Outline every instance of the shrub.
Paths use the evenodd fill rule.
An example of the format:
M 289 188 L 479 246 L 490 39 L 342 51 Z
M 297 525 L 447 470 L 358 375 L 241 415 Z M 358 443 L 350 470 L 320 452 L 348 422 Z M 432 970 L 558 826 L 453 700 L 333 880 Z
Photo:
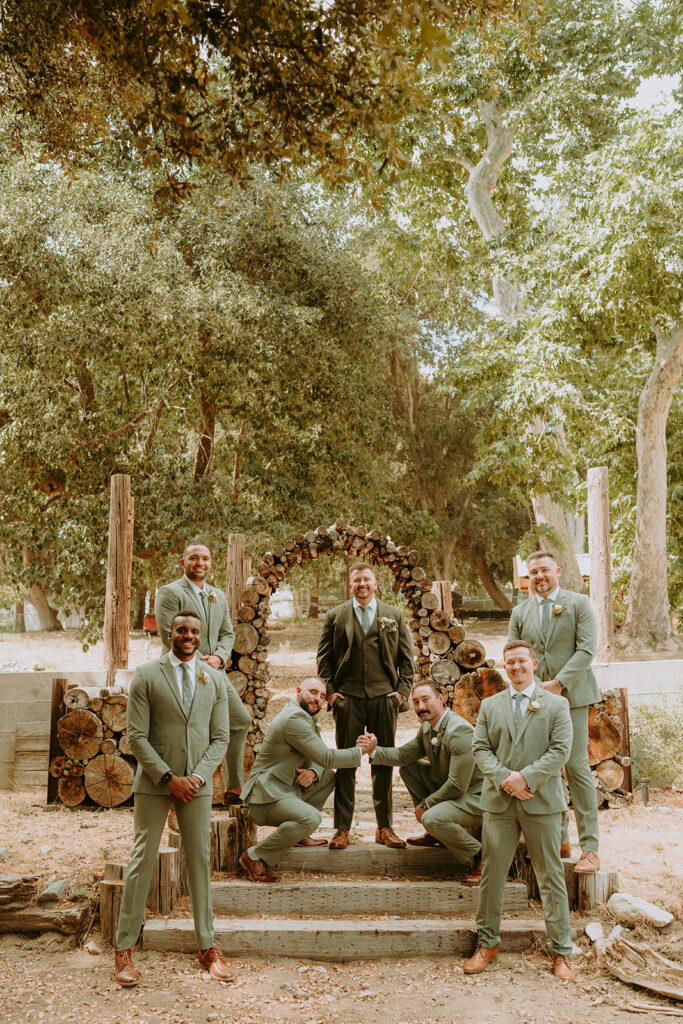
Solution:
M 651 784 L 657 786 L 683 785 L 683 689 L 681 687 L 676 705 L 667 704 L 657 705 L 644 704 L 632 705 L 630 712 L 630 734 L 633 780 L 635 785 L 642 778 L 648 778 Z

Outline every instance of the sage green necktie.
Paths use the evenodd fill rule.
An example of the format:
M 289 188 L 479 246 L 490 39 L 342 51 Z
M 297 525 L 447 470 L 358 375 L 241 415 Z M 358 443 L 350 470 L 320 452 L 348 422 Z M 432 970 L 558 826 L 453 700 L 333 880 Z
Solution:
M 544 638 L 547 634 L 551 617 L 551 610 L 552 602 L 550 598 L 545 598 L 542 602 L 542 614 L 541 627 Z
M 368 605 L 366 605 L 361 607 L 361 621 L 362 629 L 366 635 L 369 630 L 371 623 L 370 610 Z
M 515 723 L 517 730 L 521 727 L 522 721 L 522 700 L 524 695 L 521 693 L 517 693 L 513 695 L 513 712 Z
M 193 685 L 189 667 L 186 663 L 182 663 L 182 692 L 183 708 L 187 718 L 192 704 L 193 694 Z
M 205 617 L 208 617 L 208 602 L 206 593 L 204 589 L 199 592 L 200 594 L 202 609 Z

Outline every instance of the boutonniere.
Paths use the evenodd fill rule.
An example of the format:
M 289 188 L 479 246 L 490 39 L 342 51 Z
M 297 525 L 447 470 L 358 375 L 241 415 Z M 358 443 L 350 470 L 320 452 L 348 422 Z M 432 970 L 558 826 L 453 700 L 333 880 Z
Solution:
M 216 603 L 218 599 L 215 593 L 211 591 L 208 595 L 208 600 L 210 604 Z
M 198 682 L 201 684 L 205 684 L 211 681 L 209 676 L 204 670 L 200 670 L 198 677 Z
M 384 617 L 379 617 L 379 626 L 380 630 L 386 630 L 389 632 L 395 632 L 397 628 L 396 620 L 391 617 L 386 616 Z
M 439 734 L 436 736 L 432 737 L 431 741 L 432 747 L 433 747 L 435 751 L 438 747 L 440 743 L 441 738 Z
M 559 616 L 562 613 L 563 609 L 563 605 L 559 604 L 557 604 L 553 606 L 553 617 Z
M 541 706 L 539 702 L 535 700 L 530 700 L 527 707 L 527 714 L 535 712 L 539 710 Z

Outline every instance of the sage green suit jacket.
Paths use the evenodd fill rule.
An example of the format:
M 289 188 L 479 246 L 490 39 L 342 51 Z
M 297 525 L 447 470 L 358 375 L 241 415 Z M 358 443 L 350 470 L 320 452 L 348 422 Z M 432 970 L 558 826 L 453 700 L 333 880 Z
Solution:
M 512 771 L 521 772 L 534 795 L 533 799 L 524 802 L 524 809 L 530 814 L 547 814 L 565 811 L 567 807 L 561 771 L 569 756 L 572 742 L 572 728 L 568 703 L 564 698 L 546 691 L 535 685 L 531 700 L 540 705 L 534 712 L 528 708 L 518 731 L 515 724 L 509 687 L 482 701 L 473 739 L 473 756 L 484 777 L 481 799 L 481 810 L 497 813 L 504 813 L 513 798 L 499 787 Z
M 207 584 L 203 585 L 208 597 L 208 620 L 204 613 L 201 600 L 185 576 L 160 588 L 157 592 L 155 603 L 155 616 L 161 641 L 166 651 L 170 649 L 169 631 L 172 617 L 183 609 L 192 610 L 199 615 L 202 623 L 202 637 L 198 651 L 204 655 L 216 655 L 223 659 L 225 669 L 229 669 L 229 662 L 234 640 L 234 632 L 229 613 L 226 595 L 220 590 Z
M 325 745 L 316 729 L 315 720 L 292 698 L 272 721 L 241 794 L 244 805 L 269 803 L 292 796 L 301 796 L 301 788 L 294 783 L 297 768 L 314 768 L 320 774 L 322 769 L 350 768 L 359 766 L 361 762 L 361 751 L 359 747 L 338 750 L 329 748 Z
M 413 739 L 399 747 L 377 747 L 370 764 L 399 766 L 413 764 L 426 758 L 430 766 L 430 777 L 434 790 L 424 801 L 428 808 L 444 801 L 458 799 L 467 794 L 476 798 L 477 804 L 484 777 L 475 763 L 472 750 L 473 728 L 470 723 L 450 710 L 446 709 L 436 737 L 432 737 L 432 731 L 429 723 L 423 723 Z
M 597 646 L 597 621 L 590 599 L 585 595 L 559 589 L 547 635 L 543 637 L 539 621 L 538 604 L 533 595 L 513 609 L 509 624 L 508 641 L 524 640 L 532 645 L 539 661 L 536 675 L 543 681 L 557 678 L 571 707 L 582 707 L 601 701 L 600 692 L 591 666 Z M 554 614 L 560 606 L 561 612 Z
M 130 685 L 127 709 L 127 739 L 138 764 L 132 792 L 153 795 L 171 795 L 168 786 L 158 781 L 171 768 L 179 777 L 197 772 L 204 780 L 210 793 L 212 775 L 225 756 L 229 733 L 229 715 L 224 673 L 212 669 L 196 659 L 195 689 L 189 716 L 185 717 L 173 667 L 167 654 L 137 668 Z

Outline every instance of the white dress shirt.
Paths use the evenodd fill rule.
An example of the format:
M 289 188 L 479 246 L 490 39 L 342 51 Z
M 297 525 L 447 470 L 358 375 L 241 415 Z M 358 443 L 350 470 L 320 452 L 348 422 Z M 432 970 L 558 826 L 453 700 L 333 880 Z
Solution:
M 544 599 L 541 595 L 535 594 L 537 602 L 539 626 L 542 626 L 543 605 Z M 551 594 L 547 595 L 547 599 L 551 602 L 550 613 L 552 619 L 552 616 L 555 602 L 559 593 L 559 585 Z
M 169 661 L 173 667 L 181 705 L 183 705 L 182 678 L 182 666 L 187 665 L 189 669 L 190 678 L 193 696 L 194 695 L 196 666 L 197 660 L 196 655 L 190 660 L 185 662 L 180 660 L 171 649 L 168 655 Z M 191 773 L 196 776 L 204 786 L 205 782 L 202 776 L 195 772 Z
M 510 688 L 510 693 L 511 703 L 513 710 L 513 718 L 514 716 L 514 704 L 513 702 L 515 695 L 521 693 L 522 695 L 521 704 L 521 710 L 522 718 L 526 714 L 536 683 L 532 682 L 528 687 L 521 691 L 514 690 L 512 686 Z
M 438 733 L 440 727 L 444 719 L 446 714 L 446 710 L 444 710 L 444 712 L 435 725 L 432 727 L 435 732 Z
M 364 607 L 368 609 L 370 613 L 370 626 L 373 624 L 377 609 L 377 601 L 374 595 L 370 602 L 364 606 L 357 601 L 355 597 L 353 599 L 354 610 L 359 622 L 362 627 L 362 612 Z

